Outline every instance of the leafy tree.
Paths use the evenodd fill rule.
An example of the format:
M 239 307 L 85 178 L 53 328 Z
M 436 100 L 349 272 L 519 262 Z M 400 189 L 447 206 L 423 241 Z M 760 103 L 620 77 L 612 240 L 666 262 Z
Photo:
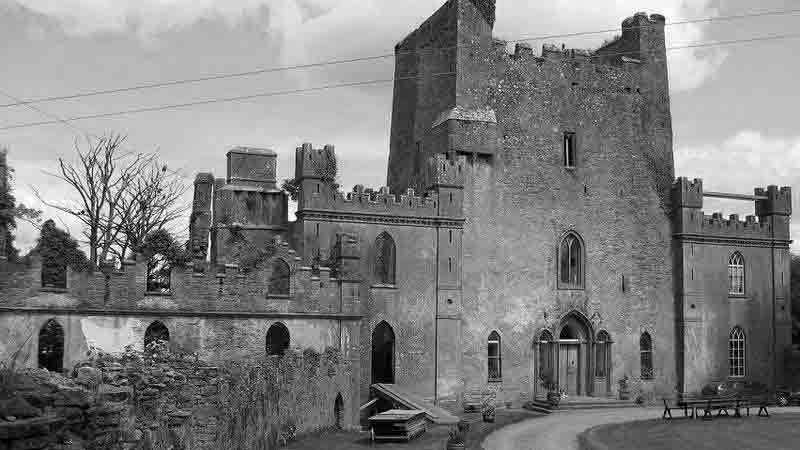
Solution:
M 17 261 L 19 257 L 19 253 L 14 244 L 14 238 L 13 231 L 17 225 L 17 220 L 24 220 L 36 226 L 39 224 L 42 211 L 27 207 L 23 204 L 17 204 L 13 191 L 12 183 L 14 169 L 7 164 L 7 150 L 0 148 L 0 233 L 4 233 L 0 238 L 0 245 L 5 246 L 0 251 L 0 255 L 5 255 L 9 261 Z
M 170 287 L 171 268 L 184 266 L 190 260 L 190 255 L 186 250 L 186 246 L 178 243 L 174 236 L 164 229 L 160 229 L 147 234 L 141 247 L 141 252 L 147 261 L 147 292 L 169 292 Z
M 42 226 L 40 236 L 32 253 L 38 254 L 42 262 L 42 286 L 66 287 L 66 268 L 69 267 L 78 271 L 87 269 L 88 261 L 85 254 L 78 247 L 78 242 L 67 232 L 58 228 L 53 220 L 49 219 Z

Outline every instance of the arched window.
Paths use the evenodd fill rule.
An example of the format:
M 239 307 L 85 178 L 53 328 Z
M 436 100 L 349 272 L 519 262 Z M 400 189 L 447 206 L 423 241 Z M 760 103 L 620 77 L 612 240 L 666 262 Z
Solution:
M 583 250 L 580 238 L 574 233 L 570 233 L 565 236 L 560 245 L 559 250 L 559 281 L 562 288 L 579 288 L 583 287 L 584 271 L 583 254 Z
M 501 345 L 500 335 L 493 330 L 488 339 L 488 377 L 489 381 L 500 381 L 502 378 Z
M 641 378 L 645 380 L 653 379 L 653 368 L 652 345 L 652 339 L 648 332 L 643 332 L 640 338 L 640 349 L 641 371 Z
M 149 350 L 154 343 L 159 342 L 165 344 L 169 342 L 170 338 L 169 332 L 166 326 L 161 321 L 155 321 L 150 324 L 146 330 L 144 340 L 144 347 L 146 351 Z
M 54 319 L 50 319 L 44 324 L 40 330 L 38 338 L 38 366 L 53 372 L 61 372 L 63 369 L 64 347 L 64 331 L 62 326 Z
M 728 269 L 729 291 L 729 295 L 744 295 L 745 291 L 744 262 L 744 257 L 738 252 L 734 252 L 729 259 Z
M 610 346 L 611 344 L 609 334 L 605 331 L 600 331 L 597 335 L 595 346 L 596 353 L 595 368 L 595 376 L 599 378 L 605 378 L 609 376 L 610 368 Z
M 392 328 L 386 321 L 382 321 L 374 329 L 372 335 L 372 383 L 385 383 L 394 384 L 395 349 L 395 334 Z
M 729 338 L 729 375 L 732 377 L 745 377 L 745 335 L 742 329 L 737 326 L 731 330 Z
M 375 243 L 376 253 L 375 275 L 378 283 L 391 285 L 395 283 L 395 265 L 396 251 L 395 242 L 388 233 L 382 232 L 377 238 Z
M 282 356 L 289 347 L 290 343 L 290 336 L 288 328 L 284 324 L 277 322 L 269 327 L 266 337 L 266 354 L 270 356 Z
M 276 259 L 272 265 L 272 271 L 269 284 L 268 295 L 286 296 L 290 296 L 290 269 L 287 263 L 281 259 Z
M 554 354 L 554 342 L 552 334 L 546 330 L 540 334 L 538 345 L 539 351 L 539 377 L 544 382 L 553 382 L 555 376 L 553 364 Z

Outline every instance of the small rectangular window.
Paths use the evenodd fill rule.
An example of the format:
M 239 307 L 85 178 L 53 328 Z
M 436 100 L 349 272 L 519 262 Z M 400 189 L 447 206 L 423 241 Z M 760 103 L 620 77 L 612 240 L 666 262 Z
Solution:
M 576 144 L 575 133 L 571 132 L 565 132 L 563 139 L 563 159 L 565 167 L 576 167 Z
M 452 230 L 449 230 L 449 243 L 452 244 L 452 240 L 453 236 Z
M 449 256 L 448 258 L 448 268 L 449 272 L 452 272 L 452 260 Z

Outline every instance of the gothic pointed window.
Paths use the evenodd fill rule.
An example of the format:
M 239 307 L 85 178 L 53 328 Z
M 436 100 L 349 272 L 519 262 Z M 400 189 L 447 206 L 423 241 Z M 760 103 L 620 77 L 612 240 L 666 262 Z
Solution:
M 502 377 L 501 350 L 501 342 L 499 333 L 493 330 L 488 339 L 488 377 L 489 381 L 500 381 Z
M 269 282 L 268 295 L 273 296 L 290 296 L 290 270 L 288 264 L 281 259 L 277 259 L 273 262 L 272 271 Z
M 375 266 L 375 276 L 377 283 L 382 284 L 391 285 L 395 284 L 395 268 L 396 250 L 395 243 L 391 236 L 386 232 L 382 232 L 377 238 L 375 242 L 376 259 Z
M 648 332 L 643 332 L 640 338 L 640 352 L 641 374 L 641 378 L 644 380 L 649 380 L 653 379 L 653 366 L 652 343 L 651 337 Z
M 729 336 L 729 376 L 734 377 L 745 377 L 745 335 L 742 329 L 737 326 L 732 329 Z
M 573 233 L 568 233 L 561 242 L 559 249 L 559 284 L 561 288 L 570 289 L 578 289 L 583 288 L 584 272 L 584 266 L 583 259 L 584 255 L 583 248 L 581 241 L 577 234 Z
M 732 295 L 744 295 L 745 291 L 744 264 L 744 257 L 738 252 L 734 252 L 729 259 L 728 268 L 729 294 Z

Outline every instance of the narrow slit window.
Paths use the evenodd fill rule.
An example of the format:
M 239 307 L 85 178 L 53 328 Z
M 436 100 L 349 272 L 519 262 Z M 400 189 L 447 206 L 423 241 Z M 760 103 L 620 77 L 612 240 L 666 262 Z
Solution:
M 565 132 L 563 138 L 563 158 L 565 167 L 576 167 L 576 144 L 575 133 L 569 132 Z

